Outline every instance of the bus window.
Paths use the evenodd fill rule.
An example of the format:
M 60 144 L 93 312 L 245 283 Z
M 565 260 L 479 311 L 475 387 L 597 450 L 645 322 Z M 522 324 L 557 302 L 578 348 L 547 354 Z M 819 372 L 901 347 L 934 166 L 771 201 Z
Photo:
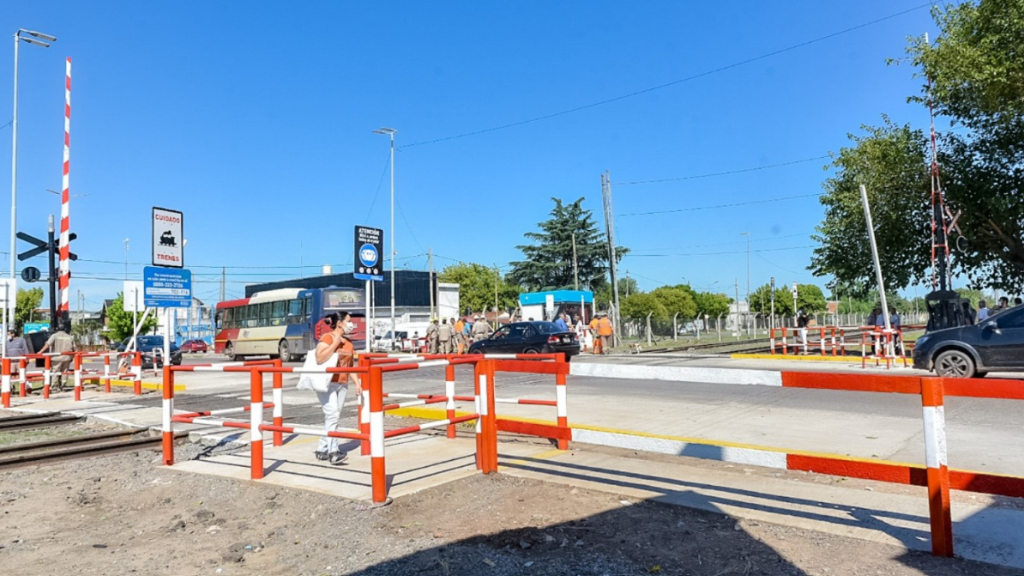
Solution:
M 302 322 L 302 300 L 296 299 L 287 301 L 287 315 L 286 320 L 287 324 L 297 324 Z
M 282 301 L 273 302 L 271 308 L 271 325 L 276 326 L 283 324 L 286 310 L 287 302 L 282 300 Z
M 303 321 L 309 320 L 315 313 L 313 301 L 313 297 L 308 295 L 303 301 Z M 319 318 L 314 319 L 319 321 Z
M 246 305 L 247 313 L 246 327 L 254 327 L 258 326 L 258 321 L 259 305 Z
M 260 304 L 259 305 L 259 317 L 258 326 L 270 326 L 271 308 L 271 302 L 265 302 Z
M 225 310 L 217 310 L 215 318 L 215 325 L 217 329 L 221 329 L 225 327 L 224 322 Z

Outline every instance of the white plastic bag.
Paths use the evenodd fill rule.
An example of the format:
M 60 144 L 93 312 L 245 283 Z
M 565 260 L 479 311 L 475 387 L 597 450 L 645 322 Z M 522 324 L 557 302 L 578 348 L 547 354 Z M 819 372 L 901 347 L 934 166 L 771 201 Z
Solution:
M 297 387 L 298 389 L 311 390 L 318 392 L 327 392 L 334 374 L 325 373 L 301 373 Z M 316 363 L 316 354 L 315 349 L 309 351 L 306 355 L 305 361 L 302 367 L 303 370 L 311 370 L 320 369 L 325 370 L 332 367 L 337 367 L 338 361 L 338 354 L 334 353 L 322 364 Z

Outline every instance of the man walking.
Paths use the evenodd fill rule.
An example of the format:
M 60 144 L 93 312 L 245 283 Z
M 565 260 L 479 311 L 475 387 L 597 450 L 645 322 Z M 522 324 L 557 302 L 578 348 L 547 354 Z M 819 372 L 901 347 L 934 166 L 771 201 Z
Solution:
M 472 332 L 474 342 L 475 341 L 485 340 L 489 337 L 492 331 L 491 327 L 483 317 L 475 317 Z
M 452 343 L 453 335 L 451 326 L 448 323 L 446 318 L 441 318 L 441 324 L 438 329 L 438 338 L 440 346 L 440 354 L 452 354 Z
M 428 342 L 428 354 L 437 354 L 439 342 L 438 337 L 438 331 L 439 331 L 437 318 L 436 317 L 432 319 L 426 331 L 426 335 Z
M 614 332 L 614 328 L 607 314 L 608 313 L 603 313 L 598 323 L 598 329 L 600 337 L 601 347 L 601 354 L 607 354 L 607 350 L 610 344 L 612 344 L 612 337 Z
M 54 356 L 51 362 L 52 371 L 51 384 L 56 383 L 56 392 L 64 392 L 64 374 L 70 367 L 73 358 L 74 342 L 70 332 L 70 325 L 65 325 L 63 320 L 58 320 L 58 331 L 51 336 L 40 350 L 40 355 L 49 352 L 61 355 Z

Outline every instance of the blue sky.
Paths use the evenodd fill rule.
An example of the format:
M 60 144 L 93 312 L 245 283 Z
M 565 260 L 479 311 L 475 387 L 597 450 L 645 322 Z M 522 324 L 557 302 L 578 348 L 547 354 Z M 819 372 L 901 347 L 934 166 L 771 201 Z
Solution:
M 137 280 L 149 260 L 152 205 L 185 212 L 186 264 L 195 273 L 195 295 L 210 303 L 218 300 L 220 267 L 227 266 L 228 297 L 238 297 L 246 283 L 314 274 L 323 263 L 351 270 L 352 226 L 388 226 L 387 138 L 371 132 L 383 125 L 396 128 L 396 242 L 400 268 L 427 269 L 426 250 L 433 248 L 439 268 L 458 260 L 503 266 L 521 255 L 514 247 L 550 212 L 552 196 L 571 201 L 583 196 L 601 224 L 600 173 L 612 173 L 617 240 L 634 251 L 621 265 L 647 289 L 682 282 L 732 294 L 735 279 L 746 293 L 746 243 L 740 232 L 751 232 L 751 288 L 769 281 L 825 283 L 805 270 L 822 209 L 814 197 L 750 204 L 755 201 L 820 193 L 825 156 L 845 145 L 862 123 L 879 124 L 881 113 L 926 129 L 927 111 L 905 100 L 920 87 L 909 66 L 886 66 L 885 58 L 902 56 L 907 36 L 936 31 L 926 8 L 789 51 L 642 94 L 542 120 L 439 142 L 432 141 L 554 114 L 718 69 L 922 5 L 919 0 L 765 3 L 625 2 L 479 3 L 63 2 L 40 0 L 6 6 L 0 30 L 34 29 L 59 37 L 49 50 L 22 44 L 20 73 L 18 229 L 44 236 L 47 214 L 59 215 L 61 172 L 64 57 L 73 57 L 71 191 L 71 224 L 80 261 L 72 265 L 72 290 L 82 290 L 88 309 L 119 292 L 125 272 L 125 238 L 130 238 L 129 276 Z M 9 39 L 0 67 L 0 126 L 10 121 L 12 58 Z M 0 205 L 9 205 L 9 161 L 0 162 Z M 10 126 L 0 129 L 0 158 L 10 158 Z M 778 164 L 782 167 L 703 178 L 690 177 Z M 738 206 L 647 215 L 640 213 L 726 205 Z M 4 217 L 2 248 L 6 253 L 9 230 Z M 640 185 L 628 182 L 688 178 Z

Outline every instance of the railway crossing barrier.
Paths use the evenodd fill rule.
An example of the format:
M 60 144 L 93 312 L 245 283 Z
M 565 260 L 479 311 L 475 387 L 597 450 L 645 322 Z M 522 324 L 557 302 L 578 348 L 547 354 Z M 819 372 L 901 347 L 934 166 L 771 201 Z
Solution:
M 324 368 L 284 367 L 279 360 L 241 362 L 200 366 L 165 366 L 163 388 L 163 464 L 174 465 L 174 423 L 200 424 L 248 430 L 250 445 L 250 477 L 257 480 L 264 478 L 264 432 L 271 432 L 273 446 L 282 446 L 284 434 L 300 434 L 360 441 L 371 459 L 371 490 L 373 503 L 387 502 L 387 488 L 385 450 L 386 440 L 435 428 L 447 428 L 446 436 L 453 439 L 456 424 L 475 421 L 476 451 L 476 467 L 488 475 L 498 470 L 497 431 L 503 430 L 555 439 L 560 449 L 567 449 L 571 433 L 567 419 L 565 381 L 569 366 L 562 355 L 519 355 L 513 354 L 459 355 L 362 354 L 356 366 L 343 368 Z M 325 431 L 317 427 L 285 423 L 283 409 L 284 403 L 283 374 L 320 373 L 355 375 L 363 382 L 360 400 L 359 429 L 340 429 Z M 250 383 L 250 404 L 246 406 L 218 410 L 174 413 L 174 381 L 176 372 L 196 372 L 248 373 Z M 495 377 L 498 372 L 524 372 L 556 375 L 556 400 L 545 400 L 495 397 Z M 445 366 L 445 395 L 414 395 L 383 392 L 385 375 L 393 372 Z M 499 403 L 549 405 L 557 408 L 557 426 L 509 421 L 501 424 L 495 407 Z M 387 411 L 413 406 L 445 403 L 447 418 L 389 430 L 384 430 L 384 416 Z M 460 365 L 473 366 L 473 396 L 456 395 L 454 371 Z M 474 401 L 474 411 L 457 417 L 454 410 L 455 400 Z M 272 402 L 265 402 L 263 386 L 265 374 L 272 374 Z M 230 415 L 249 412 L 248 420 L 232 419 Z M 272 423 L 265 422 L 265 409 L 272 409 Z M 406 400 L 385 404 L 386 399 Z

